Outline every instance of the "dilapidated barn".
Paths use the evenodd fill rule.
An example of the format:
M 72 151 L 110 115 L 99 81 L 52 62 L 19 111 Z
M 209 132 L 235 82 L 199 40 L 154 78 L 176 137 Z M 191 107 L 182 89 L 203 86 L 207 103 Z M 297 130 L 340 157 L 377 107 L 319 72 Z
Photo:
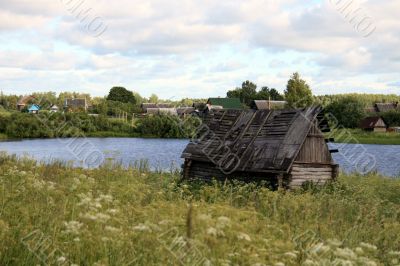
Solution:
M 209 180 L 213 178 L 221 180 L 231 179 L 262 180 L 268 181 L 278 186 L 289 188 L 299 187 L 305 182 L 310 181 L 321 184 L 336 178 L 338 171 L 338 165 L 334 163 L 323 133 L 329 131 L 329 127 L 320 107 L 291 110 L 216 110 L 208 115 L 198 133 L 197 139 L 189 143 L 182 155 L 185 160 L 183 167 L 183 178 Z

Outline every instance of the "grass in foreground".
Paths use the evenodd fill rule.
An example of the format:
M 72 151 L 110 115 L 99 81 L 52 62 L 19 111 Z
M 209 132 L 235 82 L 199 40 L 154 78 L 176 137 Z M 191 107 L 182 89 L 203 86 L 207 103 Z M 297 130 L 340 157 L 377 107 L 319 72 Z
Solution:
M 389 132 L 387 133 L 383 133 L 367 132 L 360 129 L 337 129 L 332 132 L 325 135 L 331 138 L 335 138 L 335 142 L 342 143 L 351 143 L 370 144 L 393 145 L 400 145 L 400 133 Z
M 39 264 L 80 265 L 304 265 L 330 265 L 335 262 L 339 265 L 398 265 L 400 257 L 400 180 L 393 180 L 373 175 L 367 177 L 355 175 L 347 176 L 342 175 L 336 183 L 324 187 L 291 192 L 283 191 L 273 191 L 251 184 L 177 184 L 178 174 L 151 173 L 144 169 L 126 169 L 116 166 L 106 166 L 95 170 L 74 169 L 55 163 L 51 165 L 37 165 L 34 161 L 2 155 L 0 159 L 0 217 L 0 265 L 35 265 Z

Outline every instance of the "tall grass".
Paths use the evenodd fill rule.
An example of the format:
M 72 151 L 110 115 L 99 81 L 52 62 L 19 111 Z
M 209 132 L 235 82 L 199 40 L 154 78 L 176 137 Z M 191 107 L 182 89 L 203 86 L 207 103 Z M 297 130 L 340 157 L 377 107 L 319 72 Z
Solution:
M 80 265 L 304 265 L 329 265 L 336 262 L 340 265 L 398 265 L 400 257 L 400 180 L 393 180 L 376 175 L 366 176 L 353 175 L 349 176 L 342 175 L 337 182 L 323 187 L 312 187 L 296 191 L 271 191 L 262 186 L 233 182 L 205 184 L 195 183 L 182 183 L 178 185 L 179 176 L 175 174 L 149 172 L 146 162 L 140 162 L 128 169 L 109 164 L 97 169 L 81 169 L 57 164 L 45 165 L 26 159 L 20 159 L 2 154 L 0 161 L 0 265 L 35 265 L 39 264 Z

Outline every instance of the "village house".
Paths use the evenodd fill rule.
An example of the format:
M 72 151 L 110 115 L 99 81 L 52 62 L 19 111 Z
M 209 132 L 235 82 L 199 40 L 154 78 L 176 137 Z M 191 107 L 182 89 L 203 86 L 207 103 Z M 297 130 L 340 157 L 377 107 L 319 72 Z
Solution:
M 38 114 L 40 110 L 40 106 L 39 106 L 35 104 L 32 105 L 28 108 L 28 112 L 32 114 Z
M 329 127 L 320 107 L 291 110 L 218 110 L 211 113 L 205 118 L 203 126 L 199 130 L 197 139 L 188 144 L 182 154 L 185 161 L 183 167 L 183 179 L 193 179 L 210 180 L 214 178 L 221 180 L 232 179 L 239 179 L 255 181 L 267 181 L 278 186 L 289 188 L 296 188 L 309 181 L 314 183 L 323 184 L 336 178 L 338 174 L 338 165 L 333 162 L 331 152 L 337 152 L 337 150 L 329 150 L 323 132 L 329 132 Z
M 391 111 L 400 111 L 400 107 L 397 101 L 394 103 L 377 103 L 372 107 L 368 107 L 364 110 L 368 113 L 379 113 Z
M 59 107 L 57 105 L 53 104 L 50 108 L 50 112 L 54 113 L 59 111 Z
M 84 111 L 86 112 L 88 108 L 88 104 L 86 98 L 74 98 L 70 99 L 66 99 L 64 102 L 64 108 L 69 111 Z
M 386 132 L 388 127 L 385 122 L 381 117 L 368 117 L 364 119 L 363 119 L 360 124 L 360 128 L 366 131 L 381 132 Z
M 29 103 L 31 101 L 35 99 L 33 96 L 29 95 L 30 96 L 24 96 L 20 97 L 18 101 L 17 102 L 17 109 L 18 111 L 22 111 Z
M 209 98 L 206 104 L 209 108 L 213 106 L 219 106 L 223 108 L 221 109 L 241 109 L 243 108 L 239 98 Z

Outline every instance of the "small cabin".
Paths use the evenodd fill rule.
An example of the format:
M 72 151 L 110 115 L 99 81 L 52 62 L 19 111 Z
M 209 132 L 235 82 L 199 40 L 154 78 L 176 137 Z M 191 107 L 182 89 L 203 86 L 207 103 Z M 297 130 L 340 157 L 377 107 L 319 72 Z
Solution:
M 296 188 L 309 181 L 319 184 L 323 184 L 336 178 L 338 174 L 338 166 L 333 160 L 329 149 L 323 132 L 329 132 L 329 127 L 320 107 L 316 107 L 291 110 L 215 110 L 206 117 L 202 126 L 198 130 L 196 139 L 190 142 L 181 155 L 185 160 L 183 167 L 183 178 L 191 180 L 199 179 L 204 180 L 219 179 L 217 180 L 238 179 L 256 181 L 266 181 L 277 186 L 289 188 Z
M 360 126 L 360 128 L 366 131 L 377 132 L 386 132 L 388 127 L 385 122 L 381 117 L 368 117 L 361 121 Z
M 32 114 L 38 114 L 40 109 L 40 107 L 38 105 L 34 104 L 32 105 L 28 108 L 28 112 Z

